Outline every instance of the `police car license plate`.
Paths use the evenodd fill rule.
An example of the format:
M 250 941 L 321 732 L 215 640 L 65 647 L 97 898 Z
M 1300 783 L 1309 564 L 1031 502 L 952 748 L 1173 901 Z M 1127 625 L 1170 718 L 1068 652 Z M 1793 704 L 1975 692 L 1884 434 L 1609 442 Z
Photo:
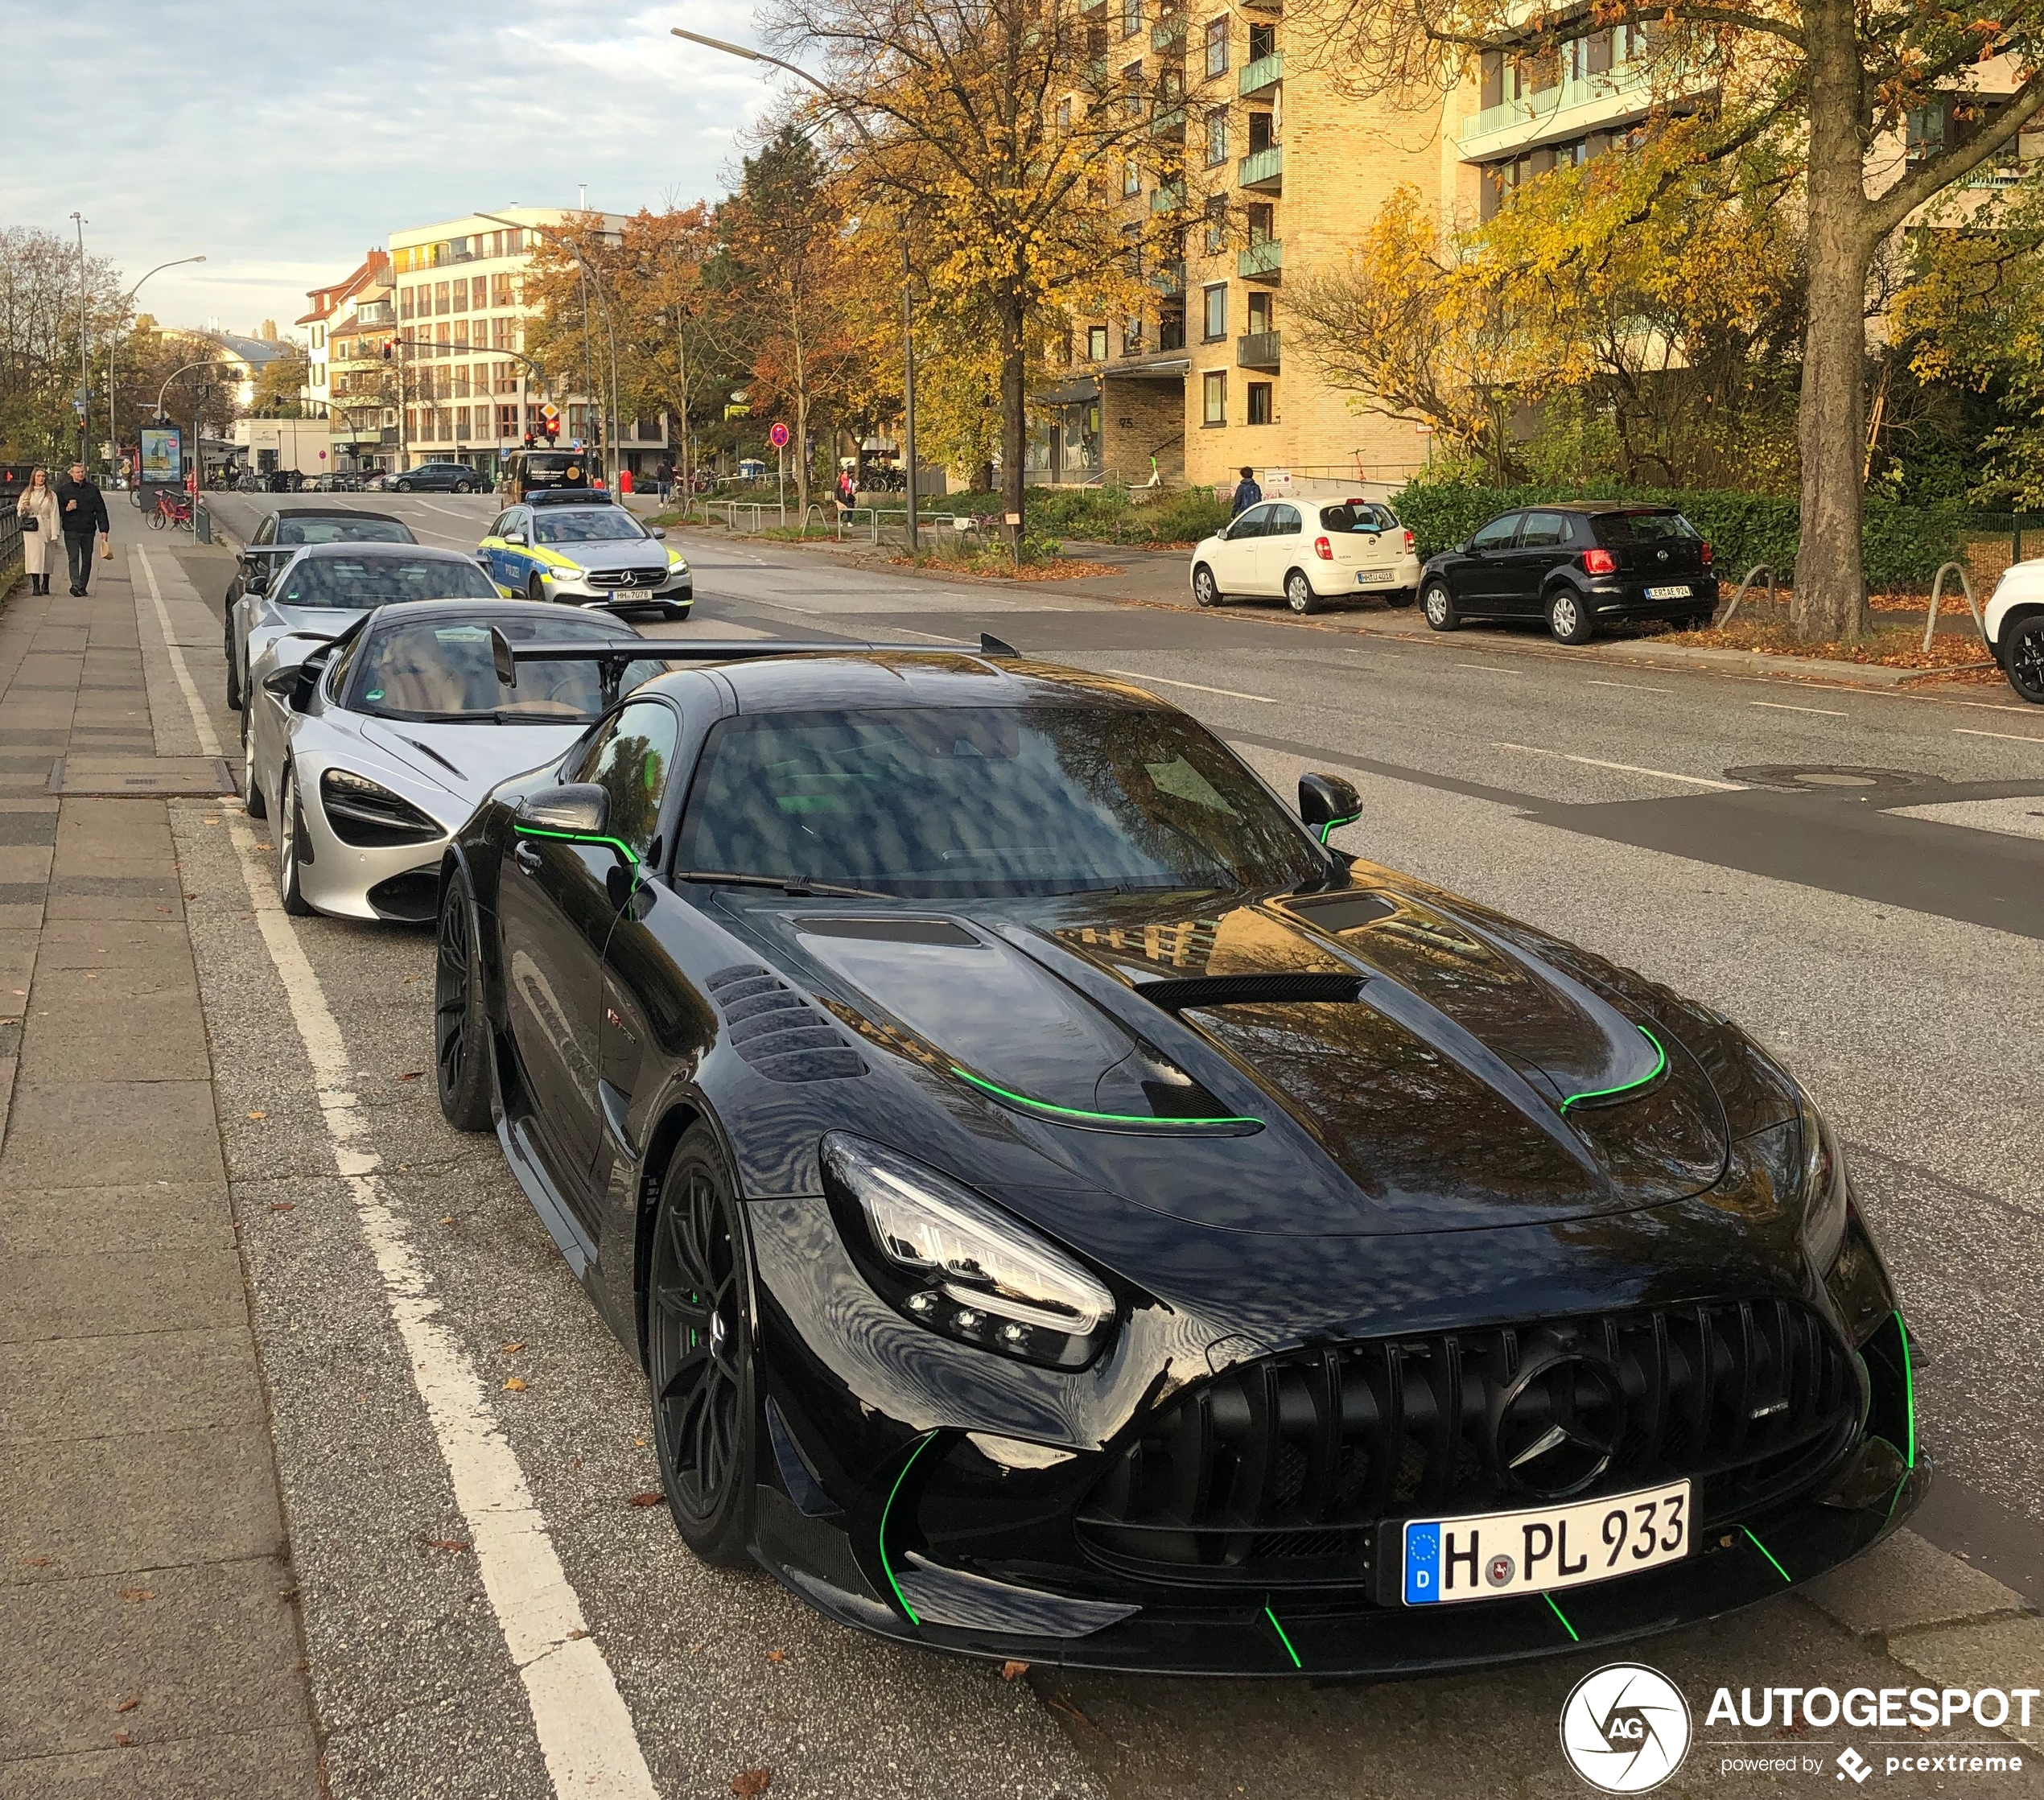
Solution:
M 1357 579 L 1358 584 L 1388 584 L 1395 579 L 1395 570 L 1358 570 Z
M 1646 591 L 1646 597 L 1651 600 L 1659 600 L 1688 598 L 1691 596 L 1692 588 L 1689 584 L 1676 584 L 1647 587 Z
M 1684 1481 L 1575 1504 L 1439 1521 L 1409 1521 L 1403 1527 L 1403 1600 L 1408 1604 L 1439 1604 L 1542 1592 L 1593 1583 L 1680 1559 L 1689 1547 L 1690 1483 Z

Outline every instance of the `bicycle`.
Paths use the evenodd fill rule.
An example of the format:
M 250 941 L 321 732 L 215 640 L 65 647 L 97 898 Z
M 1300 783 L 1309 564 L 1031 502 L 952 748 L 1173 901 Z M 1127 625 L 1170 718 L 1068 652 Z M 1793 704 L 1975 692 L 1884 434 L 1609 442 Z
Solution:
M 166 492 L 159 494 L 155 505 L 148 516 L 150 529 L 159 531 L 171 526 L 189 530 L 194 528 L 195 507 L 192 500 Z

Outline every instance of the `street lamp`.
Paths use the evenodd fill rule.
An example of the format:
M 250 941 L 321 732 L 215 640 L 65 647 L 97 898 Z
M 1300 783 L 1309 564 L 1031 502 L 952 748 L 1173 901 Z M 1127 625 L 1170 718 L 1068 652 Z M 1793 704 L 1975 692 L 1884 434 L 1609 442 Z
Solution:
M 903 238 L 904 414 L 903 418 L 904 463 L 908 516 L 908 542 L 913 556 L 919 554 L 917 472 L 914 400 L 915 362 L 913 331 L 913 305 L 905 216 Z M 863 121 L 845 107 L 825 83 L 797 66 L 752 48 L 676 27 L 670 29 L 671 35 L 744 60 L 769 64 L 805 81 L 824 94 L 872 146 L 876 142 Z
M 202 409 L 205 396 L 204 389 L 194 397 L 193 488 L 195 496 L 204 488 L 203 433 Z M 155 414 L 160 422 L 165 416 L 164 409 L 169 385 L 185 373 L 202 369 L 212 373 L 219 366 L 211 359 L 185 365 L 171 373 L 162 384 Z
M 119 463 L 118 434 L 115 398 L 115 359 L 117 342 L 110 333 L 108 348 L 109 365 L 108 404 L 109 427 L 109 443 L 115 463 Z M 123 297 L 122 307 L 133 301 L 142 286 L 155 274 L 171 267 L 205 262 L 206 257 L 203 253 L 158 265 L 146 272 Z
M 81 382 L 77 404 L 79 430 L 79 460 L 88 467 L 89 392 L 89 341 L 87 333 L 87 285 L 85 257 L 82 233 L 85 219 L 75 209 L 69 216 L 77 227 L 80 338 Z

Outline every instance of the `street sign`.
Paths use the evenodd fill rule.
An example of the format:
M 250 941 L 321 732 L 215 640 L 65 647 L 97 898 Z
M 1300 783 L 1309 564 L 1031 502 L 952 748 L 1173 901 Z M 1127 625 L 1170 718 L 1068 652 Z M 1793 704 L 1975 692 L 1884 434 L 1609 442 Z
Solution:
M 777 422 L 771 428 L 769 434 L 769 440 L 772 447 L 778 450 L 785 448 L 790 441 L 789 428 L 785 423 Z
M 540 417 L 549 422 L 556 420 L 560 417 L 558 407 L 549 401 L 542 404 L 539 409 Z

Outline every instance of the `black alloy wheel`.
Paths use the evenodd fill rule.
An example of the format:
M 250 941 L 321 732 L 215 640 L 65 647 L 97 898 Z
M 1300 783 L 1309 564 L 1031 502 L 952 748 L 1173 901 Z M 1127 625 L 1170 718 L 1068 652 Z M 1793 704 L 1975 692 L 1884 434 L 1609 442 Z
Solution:
M 668 1167 L 656 1215 L 647 1300 L 649 1389 L 663 1488 L 679 1534 L 699 1559 L 715 1566 L 740 1567 L 748 1559 L 754 1493 L 754 1394 L 749 1260 L 741 1209 L 713 1131 L 700 1121 L 685 1133 Z
M 242 711 L 244 698 L 241 690 L 234 643 L 233 620 L 233 601 L 229 602 L 225 637 L 226 705 L 229 711 Z
M 243 795 L 245 811 L 249 817 L 260 820 L 266 816 L 266 802 L 260 789 L 255 767 L 251 719 L 249 710 L 244 709 L 240 719 L 243 766 Z
M 1193 579 L 1193 588 L 1196 603 L 1201 608 L 1215 608 L 1223 603 L 1225 599 L 1210 569 L 1203 563 L 1195 569 Z
M 2007 646 L 2005 670 L 2010 685 L 2021 698 L 2034 704 L 2044 704 L 2044 615 L 2026 620 L 2013 628 Z
M 315 909 L 303 899 L 300 882 L 299 850 L 304 832 L 295 768 L 287 764 L 281 781 L 279 815 L 275 825 L 279 896 L 283 911 L 291 916 L 309 916 Z
M 1321 602 L 1313 589 L 1309 579 L 1303 570 L 1295 570 L 1288 574 L 1285 583 L 1285 596 L 1290 609 L 1296 614 L 1303 616 L 1318 611 Z
M 480 950 L 474 908 L 466 875 L 457 872 L 444 886 L 438 925 L 435 982 L 435 1044 L 438 1094 L 443 1116 L 456 1130 L 485 1132 L 493 1127 L 487 1018 L 483 1000 Z
M 1459 628 L 1461 618 L 1453 598 L 1444 583 L 1437 581 L 1428 585 L 1422 599 L 1424 614 L 1430 628 L 1438 632 L 1451 632 Z
M 1564 586 L 1558 587 L 1548 597 L 1546 610 L 1550 631 L 1555 640 L 1565 645 L 1575 645 L 1587 642 L 1595 633 L 1595 620 L 1589 608 L 1572 588 Z

